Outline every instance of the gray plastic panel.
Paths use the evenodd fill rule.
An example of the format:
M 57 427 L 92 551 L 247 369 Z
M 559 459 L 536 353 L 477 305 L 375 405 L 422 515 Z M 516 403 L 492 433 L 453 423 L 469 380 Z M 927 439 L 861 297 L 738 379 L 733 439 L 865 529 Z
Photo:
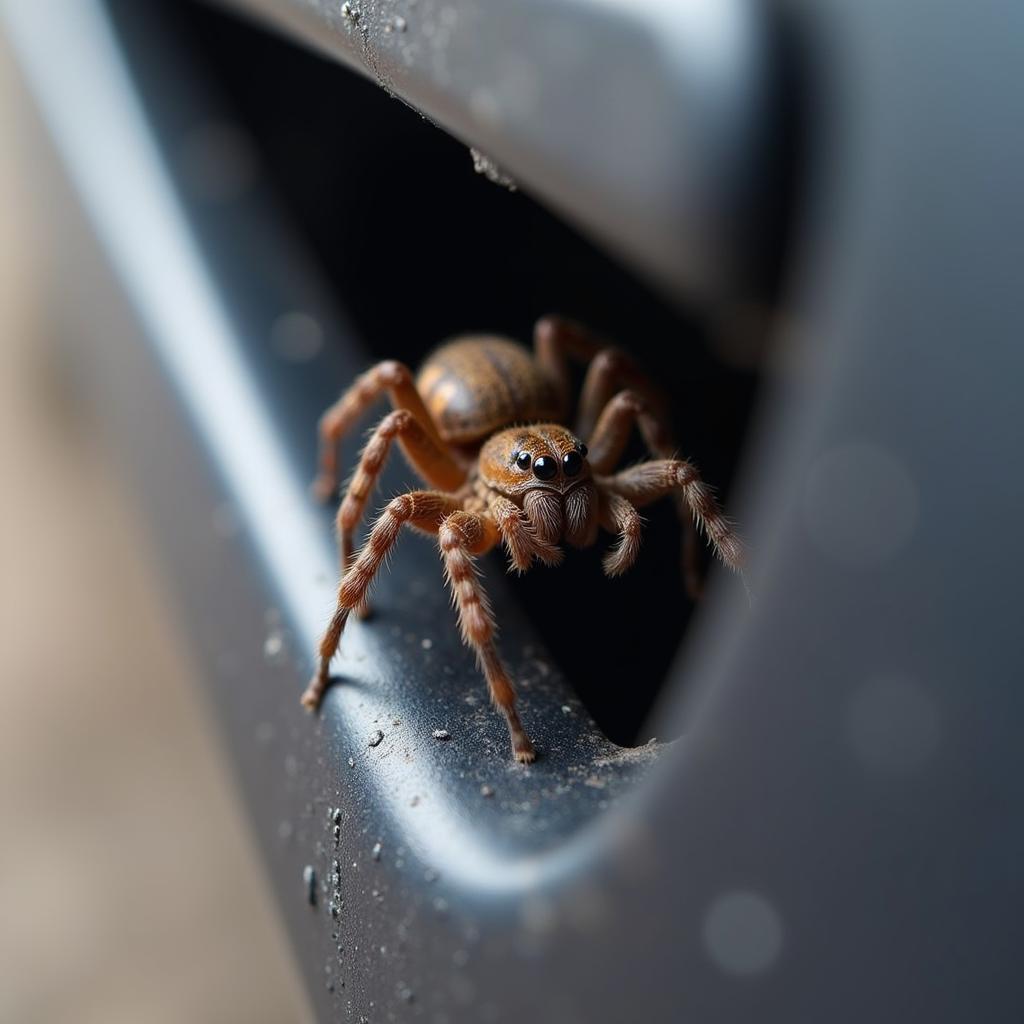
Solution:
M 519 184 L 664 285 L 672 296 L 682 292 L 715 302 L 736 297 L 738 280 L 751 272 L 752 255 L 760 249 L 755 215 L 769 171 L 779 98 L 773 68 L 775 42 L 760 5 L 744 0 L 611 3 L 602 0 L 373 0 L 221 0 L 288 32 L 363 72 L 493 161 Z
M 181 585 L 250 808 L 322 1019 L 646 1021 L 1019 1021 L 1024 1008 L 1019 962 L 1024 936 L 1020 868 L 1024 855 L 1019 567 L 1023 563 L 1020 382 L 1024 377 L 1019 301 L 1024 251 L 1024 145 L 1017 116 L 1024 10 L 1015 4 L 826 3 L 799 8 L 820 104 L 805 234 L 787 297 L 792 384 L 772 397 L 749 467 L 745 521 L 754 553 L 751 609 L 713 598 L 671 685 L 662 721 L 684 738 L 631 790 L 626 769 L 648 757 L 618 753 L 598 737 L 514 616 L 505 631 L 548 757 L 523 773 L 486 754 L 501 741 L 499 724 L 463 699 L 479 690 L 468 658 L 436 624 L 448 612 L 429 580 L 438 571 L 428 547 L 407 546 L 378 600 L 386 615 L 347 637 L 346 677 L 315 726 L 296 707 L 333 574 L 328 519 L 305 500 L 314 411 L 352 366 L 327 360 L 289 369 L 244 347 L 245 330 L 284 308 L 311 308 L 332 333 L 346 328 L 317 292 L 312 274 L 257 203 L 217 222 L 234 243 L 223 267 L 171 180 L 96 3 L 4 4 L 7 27 L 95 233 L 151 344 L 113 347 L 102 363 L 141 383 L 130 395 L 113 386 L 109 408 L 154 495 L 153 518 Z M 309 907 L 301 870 L 309 863 L 327 886 Z M 564 703 L 571 709 L 542 720 L 537 709 Z M 337 847 L 327 810 L 341 807 Z M 448 745 L 430 738 L 436 725 L 453 731 Z M 372 749 L 365 738 L 378 727 L 386 740 Z

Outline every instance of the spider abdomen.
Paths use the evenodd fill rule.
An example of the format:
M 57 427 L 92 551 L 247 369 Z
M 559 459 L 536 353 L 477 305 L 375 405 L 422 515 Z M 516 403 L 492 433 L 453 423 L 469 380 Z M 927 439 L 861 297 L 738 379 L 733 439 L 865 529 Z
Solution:
M 495 431 L 515 423 L 562 419 L 564 414 L 555 385 L 545 375 L 528 350 L 510 339 L 491 335 L 472 335 L 454 339 L 434 351 L 426 360 L 416 378 L 416 386 L 443 440 L 453 444 L 467 444 L 480 441 Z

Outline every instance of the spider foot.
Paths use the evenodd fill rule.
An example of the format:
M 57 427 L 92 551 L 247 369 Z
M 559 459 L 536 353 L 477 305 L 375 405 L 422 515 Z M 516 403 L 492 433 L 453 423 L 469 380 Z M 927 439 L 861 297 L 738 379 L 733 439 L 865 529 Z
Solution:
M 317 711 L 322 701 L 323 695 L 329 684 L 330 680 L 326 673 L 318 672 L 310 681 L 300 699 L 302 705 L 311 713 Z
M 536 759 L 536 751 L 532 743 L 521 727 L 517 730 L 513 729 L 511 733 L 512 749 L 514 758 L 518 763 L 525 764 L 532 764 Z
M 513 752 L 515 760 L 519 763 L 524 764 L 532 764 L 536 759 L 536 752 L 531 744 L 525 748 L 514 748 Z

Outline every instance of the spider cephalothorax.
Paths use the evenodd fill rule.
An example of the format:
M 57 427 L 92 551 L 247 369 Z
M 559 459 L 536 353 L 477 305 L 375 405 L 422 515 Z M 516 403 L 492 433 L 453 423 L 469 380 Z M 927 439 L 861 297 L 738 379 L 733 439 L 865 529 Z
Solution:
M 526 571 L 536 559 L 551 566 L 561 561 L 560 543 L 588 548 L 602 529 L 619 537 L 602 562 L 609 577 L 625 572 L 637 558 L 642 523 L 637 509 L 671 495 L 688 530 L 684 571 L 691 594 L 699 587 L 693 538 L 703 528 L 718 556 L 733 569 L 741 566 L 742 547 L 692 463 L 675 458 L 664 396 L 624 353 L 601 344 L 578 325 L 549 316 L 536 324 L 534 357 L 514 342 L 492 336 L 459 338 L 435 351 L 416 378 L 399 362 L 382 362 L 358 379 L 321 420 L 321 472 L 314 489 L 324 498 L 336 489 L 336 445 L 367 407 L 387 390 L 396 408 L 381 421 L 368 442 L 339 510 L 337 520 L 343 573 L 335 612 L 321 641 L 318 669 L 302 698 L 306 707 L 317 708 L 328 682 L 330 664 L 350 614 L 365 609 L 366 592 L 405 525 L 436 536 L 457 607 L 463 640 L 475 650 L 494 702 L 507 719 L 515 759 L 532 762 L 535 752 L 516 711 L 514 688 L 494 643 L 495 624 L 477 574 L 474 557 L 503 544 L 516 571 Z M 378 517 L 359 556 L 353 556 L 353 537 L 391 445 L 397 439 L 412 467 L 436 490 L 414 491 L 395 497 Z M 554 421 L 567 416 L 570 392 L 567 358 L 588 363 L 574 432 Z M 614 473 L 635 424 L 654 459 Z
M 586 445 L 565 428 L 554 424 L 542 424 L 505 430 L 488 440 L 481 450 L 478 462 L 479 479 L 486 488 L 504 495 L 522 509 L 529 525 L 540 541 L 553 545 L 564 541 L 576 547 L 587 547 L 596 540 L 598 529 L 596 489 L 588 462 Z

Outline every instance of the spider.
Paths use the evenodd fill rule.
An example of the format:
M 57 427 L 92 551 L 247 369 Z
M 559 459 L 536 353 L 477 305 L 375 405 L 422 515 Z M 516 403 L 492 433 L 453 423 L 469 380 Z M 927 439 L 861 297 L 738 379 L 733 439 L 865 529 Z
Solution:
M 415 380 L 407 366 L 395 361 L 381 362 L 359 377 L 320 420 L 320 471 L 313 490 L 324 501 L 336 491 L 338 443 L 370 405 L 386 391 L 395 408 L 383 418 L 371 435 L 336 515 L 342 574 L 335 611 L 320 642 L 318 668 L 301 699 L 305 707 L 315 711 L 329 682 L 329 668 L 350 614 L 365 614 L 367 592 L 405 526 L 437 537 L 464 643 L 474 650 L 494 703 L 505 717 L 515 760 L 530 764 L 536 753 L 516 710 L 514 686 L 495 644 L 495 619 L 475 566 L 476 557 L 504 544 L 513 571 L 524 572 L 537 560 L 551 566 L 561 562 L 560 542 L 583 548 L 593 545 L 601 528 L 619 538 L 604 556 L 603 569 L 610 578 L 626 572 L 637 558 L 641 536 L 640 508 L 671 495 L 690 539 L 684 546 L 684 575 L 691 595 L 698 590 L 696 531 L 703 528 L 717 556 L 732 569 L 740 569 L 743 547 L 692 463 L 676 458 L 663 394 L 624 352 L 606 345 L 577 323 L 548 315 L 535 324 L 533 353 L 512 340 L 494 336 L 464 336 L 445 343 L 428 357 Z M 375 522 L 361 551 L 354 556 L 353 538 L 392 445 L 396 439 L 411 466 L 432 489 L 411 491 L 391 499 Z M 570 359 L 587 365 L 574 432 L 562 424 L 570 408 Z M 635 424 L 653 460 L 614 472 Z

